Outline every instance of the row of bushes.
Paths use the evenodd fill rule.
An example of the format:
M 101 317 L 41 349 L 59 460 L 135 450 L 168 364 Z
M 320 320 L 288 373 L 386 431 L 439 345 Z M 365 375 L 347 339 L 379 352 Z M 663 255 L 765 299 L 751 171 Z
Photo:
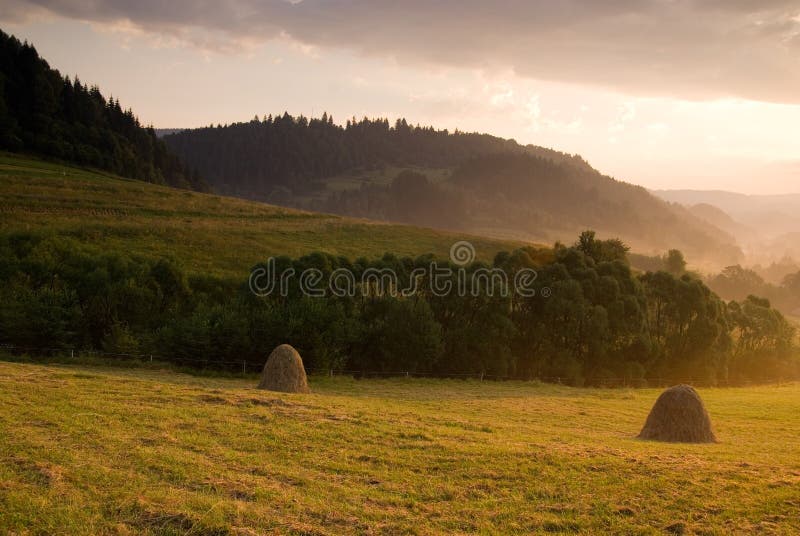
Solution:
M 753 381 L 798 375 L 798 366 L 793 327 L 765 300 L 751 296 L 740 302 L 724 303 L 698 279 L 661 272 L 636 273 L 628 266 L 625 246 L 616 240 L 601 241 L 588 231 L 572 246 L 557 245 L 552 248 L 527 248 L 497 255 L 490 267 L 475 263 L 463 268 L 468 273 L 492 267 L 512 276 L 520 269 L 536 270 L 532 296 L 513 293 L 503 296 L 489 285 L 479 293 L 436 295 L 424 280 L 412 296 L 394 296 L 361 287 L 355 295 L 310 297 L 301 291 L 298 277 L 291 279 L 285 292 L 258 298 L 245 282 L 187 275 L 176 262 L 101 251 L 89 245 L 57 236 L 17 233 L 0 236 L 0 343 L 31 347 L 70 348 L 120 353 L 150 353 L 167 360 L 194 361 L 211 366 L 233 361 L 262 362 L 271 349 L 285 341 L 297 347 L 311 370 L 401 371 L 449 374 L 468 373 L 528 379 L 558 377 L 575 384 L 599 384 L 610 378 L 715 381 Z M 350 260 L 316 252 L 299 259 L 277 258 L 277 265 L 299 273 L 312 267 L 325 276 L 345 267 L 359 279 L 366 269 L 392 269 L 401 280 L 410 281 L 415 268 L 428 268 L 432 257 L 400 258 L 388 254 L 377 260 Z M 457 284 L 458 266 L 439 261 L 436 266 L 453 268 L 453 284 Z

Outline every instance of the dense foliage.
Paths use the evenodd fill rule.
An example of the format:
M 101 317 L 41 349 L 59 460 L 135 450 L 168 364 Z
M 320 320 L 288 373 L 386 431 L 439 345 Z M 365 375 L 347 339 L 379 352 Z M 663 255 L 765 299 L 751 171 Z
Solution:
M 189 173 L 179 160 L 155 134 L 152 128 L 143 128 L 131 110 L 123 110 L 118 100 L 105 98 L 96 86 L 92 87 L 82 84 L 78 78 L 71 80 L 50 67 L 38 54 L 34 47 L 0 31 L 0 148 L 14 152 L 32 153 L 109 171 L 125 177 L 160 184 L 203 190 L 206 186 L 196 173 Z
M 750 294 L 767 298 L 777 308 L 786 313 L 796 315 L 800 312 L 800 271 L 790 272 L 783 276 L 779 284 L 769 283 L 754 269 L 739 265 L 726 266 L 720 273 L 707 277 L 707 284 L 717 293 L 725 298 L 740 301 L 746 299 Z
M 257 298 L 243 282 L 207 277 L 187 277 L 177 263 L 104 252 L 68 239 L 25 233 L 6 234 L 0 241 L 0 342 L 24 347 L 73 348 L 118 353 L 152 353 L 162 359 L 228 367 L 230 362 L 261 362 L 272 348 L 285 341 L 298 347 L 309 369 L 457 374 L 465 373 L 567 381 L 576 384 L 599 384 L 612 377 L 633 383 L 651 379 L 715 382 L 769 379 L 798 374 L 793 328 L 766 300 L 751 296 L 740 302 L 724 303 L 697 278 L 660 271 L 637 274 L 628 265 L 625 245 L 617 240 L 600 241 L 586 231 L 574 245 L 524 249 L 498 254 L 491 265 L 512 276 L 523 267 L 537 270 L 534 297 L 488 291 L 498 285 L 490 279 L 479 293 L 434 293 L 424 281 L 411 296 L 391 296 L 365 284 L 354 295 L 311 297 L 301 292 L 297 277 L 291 280 L 286 293 Z M 398 274 L 400 289 L 410 285 L 415 268 L 428 267 L 432 257 L 400 258 L 387 254 L 379 260 L 349 259 L 317 253 L 297 259 L 277 258 L 277 270 L 314 268 L 327 277 L 337 269 L 351 270 L 359 281 L 366 270 L 390 269 Z M 465 268 L 467 274 L 488 267 L 475 262 Z M 454 268 L 453 285 L 457 285 L 457 266 L 439 262 L 437 266 Z
M 386 119 L 348 120 L 345 126 L 336 125 L 326 113 L 320 118 L 294 117 L 286 113 L 242 123 L 188 130 L 166 136 L 165 141 L 187 162 L 196 166 L 217 192 L 258 199 L 284 202 L 324 188 L 323 179 L 356 169 L 373 169 L 385 166 L 421 166 L 435 168 L 452 167 L 476 154 L 528 150 L 539 150 L 558 158 L 580 162 L 579 158 L 539 148 L 524 148 L 512 141 L 488 135 L 462 133 L 410 125 L 402 118 L 392 127 Z

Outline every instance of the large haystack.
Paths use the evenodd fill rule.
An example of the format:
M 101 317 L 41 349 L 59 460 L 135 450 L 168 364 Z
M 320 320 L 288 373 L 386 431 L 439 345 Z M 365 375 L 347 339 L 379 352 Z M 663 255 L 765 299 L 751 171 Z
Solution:
M 283 344 L 276 348 L 269 356 L 263 370 L 261 380 L 257 388 L 290 393 L 308 393 L 309 389 L 305 370 L 299 353 L 291 345 Z
M 713 431 L 709 416 L 700 397 L 694 388 L 688 385 L 677 385 L 665 390 L 656 401 L 638 438 L 670 442 L 703 443 L 717 442 Z

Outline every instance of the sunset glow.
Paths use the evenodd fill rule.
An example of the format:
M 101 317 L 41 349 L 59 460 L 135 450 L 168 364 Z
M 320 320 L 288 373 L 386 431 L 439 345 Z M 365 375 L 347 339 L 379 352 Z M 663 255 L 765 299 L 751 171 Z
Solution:
M 135 109 L 143 122 L 162 128 L 196 127 L 288 111 L 294 115 L 319 116 L 326 110 L 339 124 L 351 117 L 404 117 L 414 124 L 489 133 L 581 155 L 604 173 L 651 188 L 723 189 L 751 193 L 783 193 L 800 191 L 800 26 L 797 8 L 789 3 L 749 8 L 724 4 L 711 8 L 685 3 L 648 2 L 627 10 L 594 3 L 570 10 L 511 2 L 493 4 L 494 10 L 470 2 L 451 6 L 453 17 L 424 4 L 395 13 L 381 2 L 353 3 L 335 10 L 325 3 L 308 0 L 294 4 L 231 2 L 225 17 L 216 17 L 213 8 L 181 23 L 166 8 L 142 4 L 138 7 L 112 4 L 93 11 L 80 2 L 38 3 L 14 2 L 0 11 L 0 19 L 10 32 L 32 41 L 53 66 L 66 74 L 75 73 Z M 606 38 L 603 46 L 591 46 L 590 36 Z M 541 26 L 567 21 L 559 32 Z

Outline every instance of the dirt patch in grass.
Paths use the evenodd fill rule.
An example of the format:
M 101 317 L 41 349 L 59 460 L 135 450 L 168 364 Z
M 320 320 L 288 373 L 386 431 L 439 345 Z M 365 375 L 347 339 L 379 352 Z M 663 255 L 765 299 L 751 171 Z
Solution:
M 24 458 L 14 457 L 9 460 L 8 464 L 23 480 L 36 485 L 44 487 L 50 487 L 60 482 L 63 477 L 63 467 L 46 462 L 33 461 Z
M 185 535 L 189 534 L 199 536 L 227 536 L 233 533 L 228 527 L 207 526 L 183 513 L 174 513 L 152 510 L 143 510 L 136 517 L 128 519 L 124 522 L 138 533 L 148 533 L 169 536 Z
M 203 403 L 210 404 L 232 404 L 232 402 L 226 398 L 215 395 L 211 395 L 205 394 L 207 395 L 201 395 L 196 398 Z
M 296 405 L 285 401 L 281 399 L 273 399 L 251 398 L 247 398 L 245 399 L 239 399 L 237 402 L 238 405 L 243 406 L 249 405 L 254 406 L 277 407 L 290 407 Z

